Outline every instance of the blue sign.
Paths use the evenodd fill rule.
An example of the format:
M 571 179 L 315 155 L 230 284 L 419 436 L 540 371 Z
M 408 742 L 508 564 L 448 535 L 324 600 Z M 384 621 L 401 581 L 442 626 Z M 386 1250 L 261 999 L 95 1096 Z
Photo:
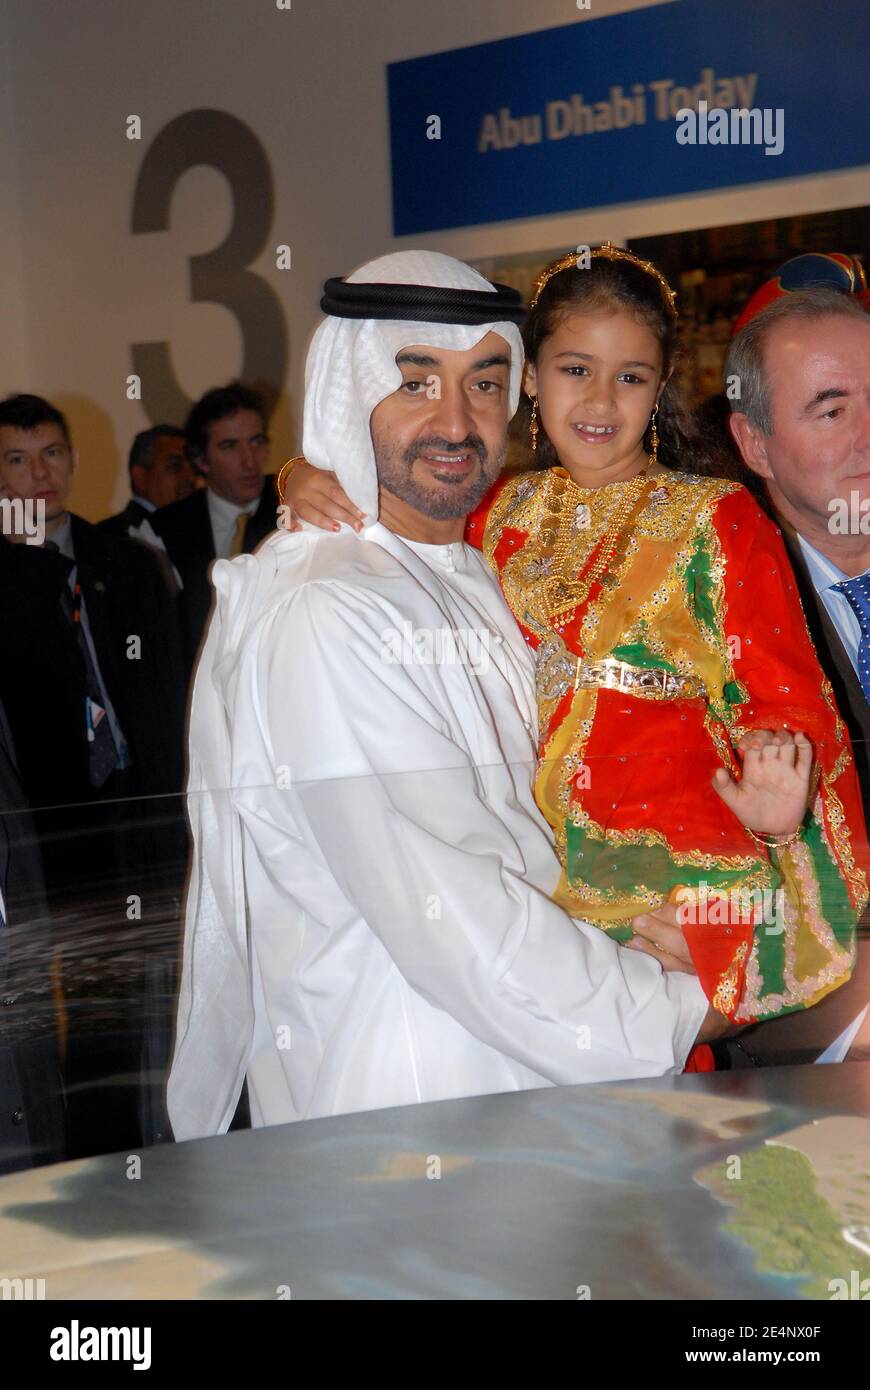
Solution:
M 668 4 L 388 65 L 395 235 L 400 235 L 670 196 L 870 163 L 870 124 L 866 116 L 867 0 L 839 0 L 827 7 L 818 0 L 674 0 Z

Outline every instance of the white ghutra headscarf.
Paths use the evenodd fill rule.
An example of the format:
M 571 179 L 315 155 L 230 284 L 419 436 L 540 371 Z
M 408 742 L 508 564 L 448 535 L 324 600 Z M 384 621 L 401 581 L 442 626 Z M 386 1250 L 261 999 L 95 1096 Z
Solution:
M 503 319 L 481 324 L 448 323 L 419 320 L 327 316 L 314 333 L 306 360 L 303 432 L 303 454 L 310 464 L 333 471 L 352 502 L 373 521 L 378 517 L 378 492 L 376 466 L 370 432 L 370 416 L 377 405 L 400 387 L 403 377 L 395 359 L 402 350 L 413 345 L 427 345 L 444 350 L 469 351 L 491 331 L 501 335 L 511 350 L 510 415 L 515 413 L 519 399 L 523 362 L 523 347 L 517 324 Z M 346 284 L 416 285 L 492 294 L 498 310 L 499 294 L 493 285 L 466 264 L 441 253 L 414 250 L 394 252 L 367 263 L 347 277 Z

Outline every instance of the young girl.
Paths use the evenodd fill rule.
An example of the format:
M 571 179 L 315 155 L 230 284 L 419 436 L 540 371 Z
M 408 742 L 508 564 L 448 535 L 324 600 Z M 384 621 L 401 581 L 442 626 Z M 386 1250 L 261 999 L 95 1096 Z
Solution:
M 537 280 L 525 333 L 532 441 L 541 469 L 503 477 L 469 521 L 465 538 L 482 549 L 536 658 L 540 747 L 534 794 L 553 830 L 562 873 L 555 897 L 569 912 L 626 941 L 632 918 L 667 901 L 683 903 L 684 930 L 698 975 L 714 1006 L 737 1022 L 754 1022 L 811 1005 L 849 978 L 854 962 L 856 922 L 867 900 L 863 819 L 848 737 L 814 653 L 779 533 L 740 484 L 681 471 L 691 460 L 672 374 L 676 342 L 675 295 L 652 265 L 608 244 L 584 255 L 570 254 L 550 265 Z M 322 477 L 300 464 L 284 496 L 310 520 L 330 519 Z M 352 509 L 346 498 L 333 512 L 344 521 Z

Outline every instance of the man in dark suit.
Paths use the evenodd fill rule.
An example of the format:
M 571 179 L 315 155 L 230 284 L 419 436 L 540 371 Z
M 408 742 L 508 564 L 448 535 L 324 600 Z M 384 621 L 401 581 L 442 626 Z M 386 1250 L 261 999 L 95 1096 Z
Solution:
M 870 605 L 864 597 L 865 579 L 870 573 L 870 439 L 868 432 L 870 378 L 861 375 L 869 369 L 870 317 L 849 296 L 827 288 L 792 293 L 757 313 L 735 337 L 726 364 L 727 379 L 739 382 L 740 397 L 731 401 L 731 432 L 746 467 L 763 480 L 771 512 L 780 526 L 792 561 L 812 638 L 852 737 L 865 808 L 870 815 L 870 679 L 862 673 L 861 652 Z
M 159 424 L 137 434 L 130 449 L 128 468 L 132 497 L 123 510 L 99 523 L 99 527 L 123 534 L 137 530 L 159 509 L 189 496 L 195 489 L 193 469 L 186 455 L 184 430 L 172 425 Z
M 182 583 L 181 606 L 184 645 L 188 668 L 192 668 L 212 604 L 209 570 L 213 560 L 251 552 L 276 525 L 277 502 L 272 475 L 263 475 L 270 449 L 262 397 L 238 382 L 207 392 L 192 408 L 185 426 L 188 455 L 206 481 L 206 487 L 152 515 L 151 524 L 163 542 Z
M 0 1174 L 62 1160 L 65 1156 L 65 1116 L 50 968 L 52 940 L 35 829 L 25 803 L 16 766 L 12 739 L 4 711 L 0 706 Z
M 187 457 L 184 431 L 172 425 L 159 425 L 139 433 L 134 439 L 129 458 L 129 475 L 133 496 L 122 511 L 98 523 L 99 529 L 125 535 L 149 546 L 157 560 L 173 600 L 179 594 L 181 586 L 180 577 L 173 569 L 164 543 L 151 526 L 151 519 L 157 510 L 189 496 L 195 489 L 194 472 Z
M 731 431 L 745 466 L 764 481 L 771 512 L 780 525 L 791 556 L 811 635 L 851 737 L 866 813 L 870 814 L 870 393 L 870 318 L 852 296 L 825 287 L 791 292 L 760 310 L 735 336 L 724 368 L 731 402 Z M 851 981 L 810 1009 L 746 1031 L 735 1046 L 758 1064 L 815 1059 L 829 1048 L 831 1061 L 842 1055 L 870 1055 L 870 942 L 862 922 L 857 966 Z
M 116 1088 L 110 1105 L 99 1090 L 106 1066 L 129 1074 L 137 1069 L 135 1050 L 140 1041 L 125 1035 L 125 1008 L 119 1001 L 114 1038 L 91 1028 L 90 997 L 94 989 L 83 959 L 106 961 L 120 1000 L 133 983 L 117 965 L 117 952 L 158 915 L 163 919 L 167 892 L 179 895 L 186 850 L 180 794 L 183 765 L 183 681 L 173 605 L 156 561 L 146 546 L 97 528 L 67 511 L 67 498 L 77 459 L 63 415 L 39 397 L 19 396 L 0 402 L 0 483 L 8 496 L 38 507 L 44 523 L 45 544 L 29 544 L 16 537 L 0 539 L 0 695 L 12 730 L 21 782 L 40 837 L 49 905 L 64 952 L 64 986 L 69 1000 L 72 981 L 81 976 L 78 1032 L 88 1038 L 78 1051 L 71 1045 L 77 1091 L 70 1099 L 74 1154 L 136 1142 L 136 1087 Z
M 869 831 L 870 827 L 870 704 L 863 690 L 855 667 L 837 625 L 825 605 L 820 592 L 816 587 L 799 534 L 783 516 L 777 516 L 795 575 L 809 630 L 821 664 L 831 683 L 838 709 L 849 730 Z

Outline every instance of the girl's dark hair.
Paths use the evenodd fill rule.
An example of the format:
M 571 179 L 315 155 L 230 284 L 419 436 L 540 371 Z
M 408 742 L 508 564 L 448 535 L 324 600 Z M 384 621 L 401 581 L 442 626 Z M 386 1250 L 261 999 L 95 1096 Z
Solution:
M 632 261 L 595 256 L 594 251 L 588 269 L 571 265 L 553 275 L 545 284 L 535 306 L 531 308 L 523 330 L 524 345 L 527 357 L 533 364 L 537 362 L 542 342 L 554 332 L 560 319 L 576 310 L 625 309 L 632 313 L 654 333 L 661 345 L 664 377 L 672 371 L 678 360 L 677 326 L 661 286 L 653 275 Z M 688 411 L 673 373 L 660 394 L 657 422 L 659 460 L 665 467 L 691 469 L 695 466 L 692 430 Z M 552 466 L 559 461 L 539 419 L 537 459 L 542 466 Z M 644 437 L 644 447 L 649 448 L 649 429 Z

